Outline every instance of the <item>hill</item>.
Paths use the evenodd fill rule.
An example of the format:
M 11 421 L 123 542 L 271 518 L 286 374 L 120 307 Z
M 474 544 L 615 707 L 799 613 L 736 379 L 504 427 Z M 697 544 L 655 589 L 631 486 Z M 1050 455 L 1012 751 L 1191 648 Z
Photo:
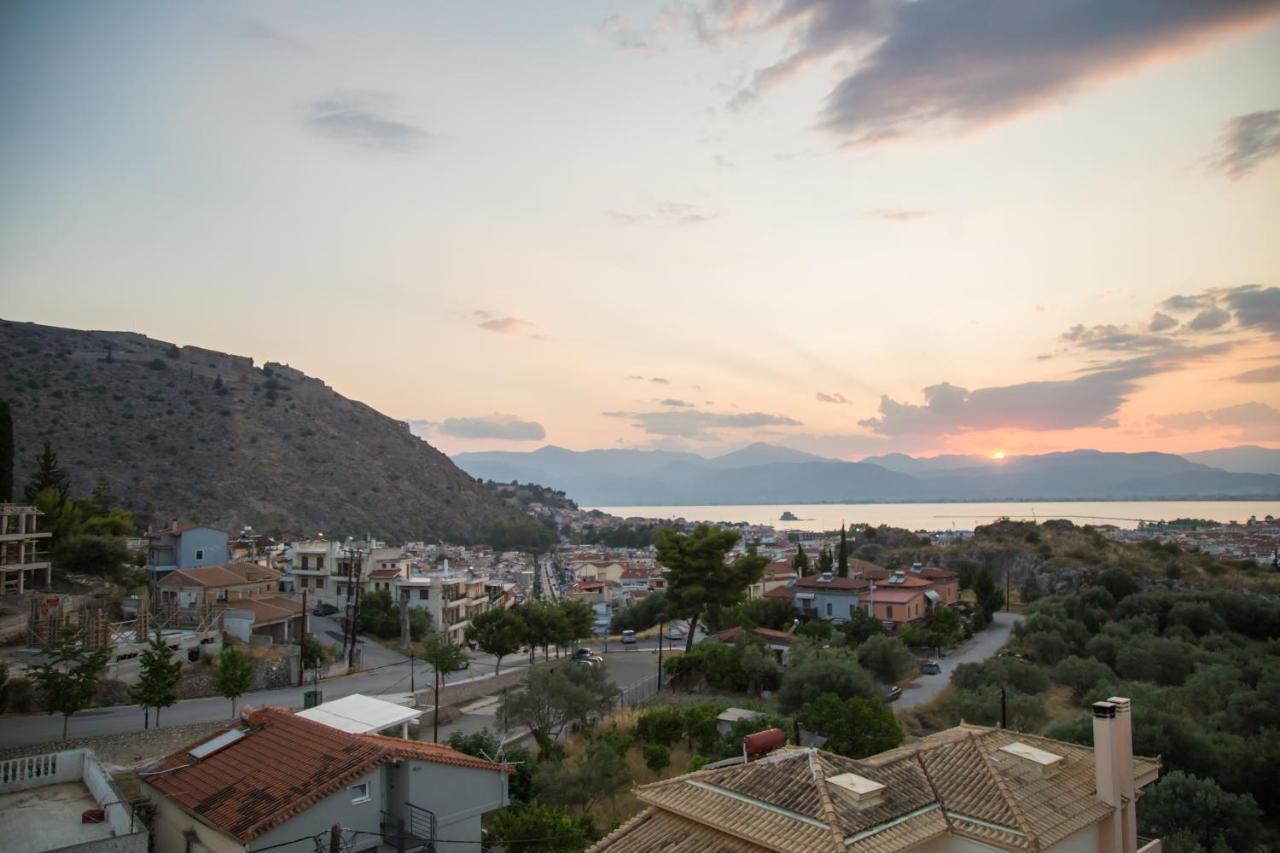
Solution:
M 1185 459 L 1231 472 L 1262 474 L 1280 474 L 1280 449 L 1266 448 L 1254 445 L 1238 446 L 1184 454 Z
M 15 482 L 19 489 L 30 473 L 41 441 L 48 438 L 73 480 L 73 492 L 86 495 L 101 476 L 124 503 L 159 522 L 175 518 L 228 527 L 248 524 L 259 530 L 334 535 L 370 533 L 396 541 L 424 539 L 476 540 L 489 525 L 519 518 L 500 498 L 479 485 L 441 453 L 409 432 L 407 425 L 342 396 L 321 381 L 282 364 L 255 366 L 251 358 L 169 343 L 126 332 L 83 331 L 0 320 L 0 398 L 11 402 L 15 435 Z
M 853 463 L 826 459 L 768 445 L 752 445 L 743 450 L 710 459 L 690 453 L 626 450 L 571 451 L 549 446 L 533 452 L 460 453 L 453 461 L 474 476 L 503 481 L 532 481 L 563 491 L 583 505 L 608 506 L 929 501 L 1268 498 L 1280 497 L 1280 475 L 1228 472 L 1165 453 L 1107 453 L 1085 450 L 993 460 L 969 455 L 917 459 L 896 453 Z

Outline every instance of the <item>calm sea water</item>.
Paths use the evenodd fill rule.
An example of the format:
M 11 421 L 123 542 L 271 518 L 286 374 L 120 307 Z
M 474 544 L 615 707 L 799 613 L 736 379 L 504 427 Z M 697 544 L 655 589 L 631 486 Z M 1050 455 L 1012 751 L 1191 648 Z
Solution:
M 841 524 L 883 524 L 913 530 L 970 530 L 1004 516 L 1014 519 L 1039 520 L 1065 518 L 1080 524 L 1109 524 L 1125 528 L 1136 528 L 1139 522 L 1189 518 L 1244 522 L 1251 516 L 1280 515 L 1280 501 L 1080 501 L 1076 502 L 1036 502 L 831 504 L 593 507 L 617 516 L 663 519 L 683 518 L 689 521 L 740 522 L 771 525 L 779 529 L 830 530 L 839 528 Z M 791 511 L 800 521 L 780 521 L 783 511 Z

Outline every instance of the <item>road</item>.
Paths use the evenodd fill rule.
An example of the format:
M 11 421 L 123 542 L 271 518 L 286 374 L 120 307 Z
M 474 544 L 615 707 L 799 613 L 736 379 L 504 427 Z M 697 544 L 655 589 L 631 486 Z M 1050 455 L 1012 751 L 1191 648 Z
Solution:
M 1015 624 L 1026 618 L 1021 614 L 1001 612 L 995 615 L 992 626 L 981 632 L 957 650 L 940 659 L 942 673 L 935 675 L 920 675 L 914 683 L 903 688 L 902 696 L 894 705 L 900 709 L 911 708 L 932 701 L 950 682 L 951 676 L 957 666 L 964 663 L 980 662 L 989 658 L 1005 644 Z
M 411 676 L 409 659 L 366 638 L 360 642 L 366 669 L 357 673 L 321 681 L 319 686 L 326 701 L 356 693 L 377 696 L 393 701 L 407 702 L 411 686 L 420 690 L 432 683 L 433 669 L 421 661 L 415 661 Z M 83 710 L 71 718 L 68 735 L 73 738 L 113 735 L 138 731 L 142 722 L 142 709 L 135 704 Z M 62 715 L 36 714 L 0 718 L 0 748 L 59 741 L 62 736 Z M 644 641 L 624 648 L 612 642 L 605 662 L 616 684 L 625 689 L 656 671 L 656 641 Z M 161 721 L 165 727 L 231 719 L 231 702 L 221 696 L 182 700 L 162 712 Z M 312 689 L 310 685 L 255 691 L 240 697 L 236 707 L 270 705 L 302 709 L 306 690 Z M 469 669 L 444 677 L 447 685 L 493 676 L 497 660 L 488 654 L 469 654 Z M 334 644 L 334 634 L 340 646 L 341 635 L 333 621 L 313 616 L 313 631 L 327 644 Z M 456 724 L 441 727 L 442 738 L 455 728 L 470 731 L 485 725 L 483 713 L 478 721 L 465 716 Z M 528 667 L 528 655 L 518 654 L 503 658 L 502 673 Z M 493 727 L 494 714 L 489 711 L 487 724 Z

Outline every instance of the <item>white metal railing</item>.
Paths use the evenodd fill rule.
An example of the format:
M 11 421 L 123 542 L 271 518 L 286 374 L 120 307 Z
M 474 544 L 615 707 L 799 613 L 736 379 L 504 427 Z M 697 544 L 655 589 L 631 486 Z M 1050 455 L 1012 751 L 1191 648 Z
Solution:
M 0 792 L 15 791 L 46 785 L 80 780 L 83 763 L 83 752 L 78 750 L 9 759 L 0 763 Z

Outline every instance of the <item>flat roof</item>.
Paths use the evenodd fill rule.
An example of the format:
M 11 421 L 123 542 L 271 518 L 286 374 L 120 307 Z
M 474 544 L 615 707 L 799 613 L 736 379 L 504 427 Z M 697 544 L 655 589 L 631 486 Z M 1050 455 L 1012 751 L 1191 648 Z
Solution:
M 370 734 L 415 720 L 422 716 L 423 711 L 373 697 L 357 693 L 297 712 L 297 716 L 352 734 Z
M 111 838 L 114 832 L 109 822 L 84 824 L 80 816 L 87 810 L 100 808 L 97 800 L 82 782 L 76 781 L 41 786 L 0 795 L 0 833 L 6 853 L 39 853 Z

